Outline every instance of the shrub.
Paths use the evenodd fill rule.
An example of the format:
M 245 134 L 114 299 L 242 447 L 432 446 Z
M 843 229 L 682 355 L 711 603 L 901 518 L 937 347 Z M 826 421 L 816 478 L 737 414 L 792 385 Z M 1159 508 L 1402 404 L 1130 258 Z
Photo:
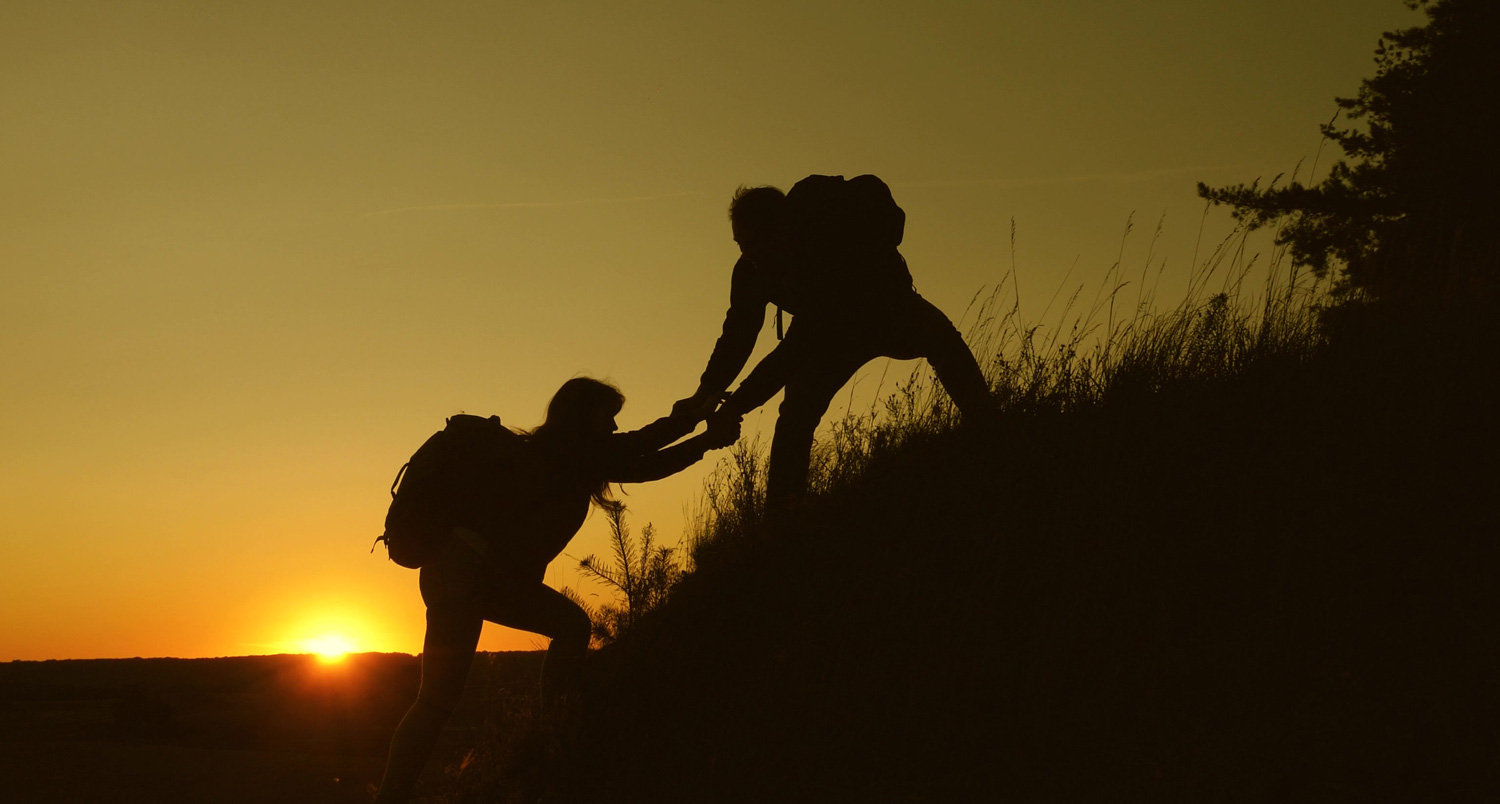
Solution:
M 654 527 L 649 523 L 642 528 L 639 539 L 634 538 L 624 519 L 626 508 L 622 505 L 607 510 L 611 531 L 611 544 L 614 554 L 613 564 L 606 564 L 592 554 L 580 560 L 578 566 L 581 573 L 602 583 L 619 594 L 620 602 L 603 604 L 596 608 L 583 606 L 592 619 L 594 640 L 601 645 L 616 641 L 642 617 L 665 602 L 672 587 L 682 575 L 682 567 L 672 548 L 656 545 Z

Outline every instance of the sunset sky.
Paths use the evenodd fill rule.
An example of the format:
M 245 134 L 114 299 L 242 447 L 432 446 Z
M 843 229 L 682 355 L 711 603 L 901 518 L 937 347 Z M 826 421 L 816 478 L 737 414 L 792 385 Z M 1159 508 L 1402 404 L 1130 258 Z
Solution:
M 393 474 L 421 442 L 455 412 L 497 413 L 513 427 L 538 425 L 551 392 L 577 373 L 614 380 L 628 396 L 621 427 L 641 426 L 693 390 L 721 323 L 735 256 L 724 207 L 738 184 L 789 185 L 807 173 L 879 174 L 909 215 L 904 249 L 921 292 L 957 320 L 974 294 L 1009 271 L 1012 218 L 1023 316 L 1038 318 L 1060 285 L 1100 283 L 1135 212 L 1122 262 L 1140 272 L 1156 221 L 1164 218 L 1162 300 L 1181 293 L 1204 212 L 1193 183 L 1225 184 L 1288 172 L 1318 150 L 1318 127 L 1369 73 L 1379 32 L 1422 22 L 1398 0 L 862 2 L 755 3 L 9 2 L 0 18 L 0 587 L 0 660 L 146 656 L 209 656 L 302 651 L 310 640 L 338 634 L 363 650 L 419 651 L 423 624 L 415 574 L 366 551 L 381 528 Z M 675 542 L 714 457 L 670 481 L 627 488 L 631 522 Z M 530 649 L 543 638 L 487 625 L 481 649 Z M 567 555 L 606 551 L 604 517 L 593 515 Z M 566 557 L 548 571 L 554 586 L 580 583 Z M 747 432 L 771 429 L 776 402 L 747 418 Z M 1227 212 L 1210 214 L 1205 240 L 1228 231 Z

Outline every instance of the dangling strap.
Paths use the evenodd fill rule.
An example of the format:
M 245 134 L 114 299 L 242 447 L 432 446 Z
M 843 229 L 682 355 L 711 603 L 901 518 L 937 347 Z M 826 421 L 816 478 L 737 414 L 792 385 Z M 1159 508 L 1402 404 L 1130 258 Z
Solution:
M 775 320 L 777 339 L 782 340 L 784 336 L 782 310 L 778 304 L 777 306 Z
M 402 466 L 392 484 L 390 493 L 393 499 L 395 498 L 398 485 L 411 464 L 408 462 Z

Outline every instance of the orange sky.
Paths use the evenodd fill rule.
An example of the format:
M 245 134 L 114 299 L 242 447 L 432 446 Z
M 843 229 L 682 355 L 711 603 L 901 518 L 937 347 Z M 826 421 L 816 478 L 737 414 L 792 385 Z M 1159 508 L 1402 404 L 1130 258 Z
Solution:
M 0 37 L 0 567 L 0 660 L 286 652 L 323 633 L 344 633 L 365 649 L 418 651 L 423 622 L 415 575 L 365 551 L 379 530 L 395 469 L 452 412 L 498 413 L 513 426 L 534 426 L 555 387 L 578 372 L 614 379 L 630 397 L 619 423 L 638 427 L 693 390 L 723 315 L 734 251 L 723 209 L 737 184 L 789 184 L 810 172 L 881 175 L 909 214 L 905 249 L 920 291 L 953 316 L 1010 266 L 1009 219 L 1016 219 L 1022 312 L 1037 317 L 1062 280 L 1097 283 L 1116 256 L 1127 215 L 1137 213 L 1124 264 L 1141 266 L 1154 222 L 1165 213 L 1163 299 L 1182 286 L 1199 228 L 1195 180 L 1223 184 L 1287 171 L 1318 148 L 1317 127 L 1369 72 L 1380 31 L 1421 22 L 1397 0 L 830 3 L 62 3 L 10 4 Z M 631 520 L 674 541 L 710 462 L 670 480 L 630 489 Z M 488 625 L 482 649 L 527 648 L 542 639 Z M 603 552 L 604 521 L 595 515 L 567 553 Z M 553 585 L 579 583 L 566 558 L 548 570 Z M 770 430 L 775 405 L 746 424 Z

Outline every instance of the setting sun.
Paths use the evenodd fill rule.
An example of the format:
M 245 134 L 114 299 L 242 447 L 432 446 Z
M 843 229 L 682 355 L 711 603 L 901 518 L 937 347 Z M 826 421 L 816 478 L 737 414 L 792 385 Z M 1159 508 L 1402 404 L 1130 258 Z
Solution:
M 348 653 L 356 651 L 358 647 L 354 640 L 339 634 L 326 634 L 303 641 L 302 646 L 309 653 L 315 654 L 321 661 L 330 663 L 342 660 Z
M 343 601 L 290 594 L 285 599 L 283 612 L 270 610 L 265 613 L 268 630 L 273 629 L 284 636 L 272 644 L 277 652 L 313 654 L 326 663 L 334 663 L 343 659 L 347 654 L 389 650 L 392 641 L 383 623 L 372 621 Z

